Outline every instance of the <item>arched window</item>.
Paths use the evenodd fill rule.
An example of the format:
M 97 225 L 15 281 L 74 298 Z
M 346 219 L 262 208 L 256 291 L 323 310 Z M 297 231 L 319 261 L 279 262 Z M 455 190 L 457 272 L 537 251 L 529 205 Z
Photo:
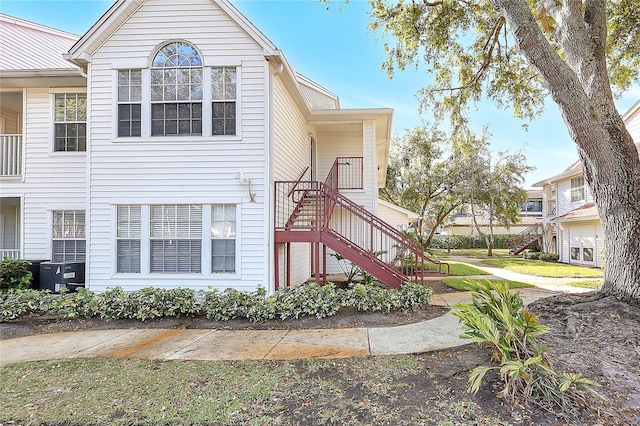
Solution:
M 201 56 L 193 46 L 185 42 L 170 42 L 162 47 L 155 56 L 152 63 L 151 72 L 151 136 L 172 135 L 202 135 L 203 72 Z

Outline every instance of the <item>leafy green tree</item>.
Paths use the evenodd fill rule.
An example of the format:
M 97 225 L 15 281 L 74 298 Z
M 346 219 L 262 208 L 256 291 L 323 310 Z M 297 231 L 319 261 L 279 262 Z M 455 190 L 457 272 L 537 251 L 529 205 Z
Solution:
M 522 188 L 525 174 L 534 169 L 526 163 L 526 158 L 522 152 L 513 154 L 502 152 L 498 152 L 496 160 L 490 149 L 485 132 L 484 137 L 477 141 L 480 142 L 459 151 L 465 157 L 464 161 L 466 173 L 465 182 L 467 191 L 466 195 L 470 208 L 474 226 L 479 234 L 485 238 L 489 256 L 491 256 L 494 245 L 494 226 L 510 227 L 518 223 L 521 217 L 521 206 L 527 199 L 527 192 Z M 487 217 L 489 222 L 489 233 L 483 232 L 478 224 L 478 217 Z
M 444 133 L 433 126 L 431 129 L 415 128 L 399 138 L 394 139 L 387 172 L 386 186 L 379 192 L 382 198 L 419 214 L 417 238 L 421 244 L 428 246 L 437 228 L 443 224 L 449 215 L 464 203 L 460 190 L 460 167 L 445 153 L 450 152 L 450 145 Z
M 550 96 L 558 106 L 583 163 L 585 178 L 594 196 L 605 235 L 606 266 L 602 295 L 613 295 L 621 300 L 640 303 L 640 175 L 640 160 L 632 139 L 614 105 L 614 90 L 623 91 L 640 80 L 640 11 L 637 0 L 487 0 L 369 0 L 372 8 L 371 28 L 388 40 L 384 47 L 389 57 L 382 67 L 392 76 L 396 68 L 403 69 L 409 66 L 423 66 L 430 74 L 432 83 L 422 90 L 424 104 L 440 118 L 448 117 L 454 128 L 464 126 L 469 105 L 486 97 L 502 108 L 512 108 L 516 117 L 532 119 L 540 112 L 545 98 Z

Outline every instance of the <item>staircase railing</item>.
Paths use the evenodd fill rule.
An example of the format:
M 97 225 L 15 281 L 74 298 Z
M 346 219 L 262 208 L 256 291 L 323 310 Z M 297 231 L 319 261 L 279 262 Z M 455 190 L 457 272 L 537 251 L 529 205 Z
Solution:
M 543 223 L 537 223 L 531 226 L 530 226 L 524 230 L 507 241 L 507 247 L 510 253 L 515 254 L 519 254 L 536 241 L 542 238 L 543 228 Z
M 423 283 L 425 271 L 435 270 L 443 274 L 443 267 L 449 273 L 449 264 L 425 256 L 422 246 L 417 242 L 350 200 L 329 185 L 313 181 L 301 182 L 276 182 L 276 230 L 326 232 L 353 248 L 360 254 L 368 253 L 371 262 L 380 266 L 393 267 L 406 277 L 414 275 Z
M 363 189 L 363 169 L 364 165 L 363 161 L 363 157 L 337 157 L 334 162 L 329 172 L 325 181 L 325 185 L 335 190 L 346 189 Z

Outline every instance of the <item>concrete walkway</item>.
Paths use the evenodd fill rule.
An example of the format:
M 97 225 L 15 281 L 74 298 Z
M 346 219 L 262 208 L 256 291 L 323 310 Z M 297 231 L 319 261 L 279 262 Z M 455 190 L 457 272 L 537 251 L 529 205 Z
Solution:
M 0 340 L 0 365 L 4 366 L 20 362 L 72 358 L 99 357 L 112 357 L 161 360 L 236 360 L 259 359 L 278 360 L 308 358 L 338 358 L 360 356 L 418 353 L 460 346 L 470 342 L 459 337 L 462 332 L 456 317 L 449 313 L 435 319 L 407 325 L 383 328 L 316 329 L 304 330 L 229 330 L 207 329 L 131 329 L 73 332 L 46 334 L 6 340 Z M 431 304 L 448 307 L 457 303 L 470 301 L 470 291 L 435 295 Z M 538 288 L 517 289 L 526 303 L 555 294 L 555 292 Z
M 462 331 L 457 318 L 449 313 L 435 319 L 396 327 L 292 330 L 230 330 L 208 329 L 131 329 L 73 332 L 37 335 L 21 338 L 0 340 L 0 367 L 19 362 L 90 357 L 113 357 L 162 360 L 236 360 L 259 359 L 279 360 L 307 358 L 328 358 L 417 353 L 460 346 L 470 342 L 459 337 Z M 530 276 L 488 266 L 477 259 L 452 257 L 452 260 L 468 263 L 491 274 L 474 278 L 499 278 L 532 284 L 536 287 L 515 290 L 523 297 L 525 304 L 562 292 L 581 292 L 590 290 L 568 286 L 573 279 L 558 279 Z M 471 292 L 457 292 L 433 295 L 432 305 L 450 307 L 458 303 L 467 303 L 471 301 Z

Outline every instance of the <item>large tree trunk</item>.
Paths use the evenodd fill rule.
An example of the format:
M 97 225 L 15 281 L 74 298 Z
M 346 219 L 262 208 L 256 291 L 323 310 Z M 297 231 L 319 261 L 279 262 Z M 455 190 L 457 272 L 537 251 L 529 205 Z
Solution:
M 539 73 L 559 107 L 572 139 L 576 143 L 584 169 L 585 178 L 594 196 L 605 235 L 605 277 L 601 292 L 627 302 L 640 303 L 640 160 L 632 139 L 615 107 L 607 73 L 605 52 L 606 26 L 605 0 L 587 0 L 583 14 L 581 1 L 569 1 L 541 0 L 557 26 L 554 37 L 561 46 L 566 58 L 566 64 L 540 30 L 525 0 L 489 0 L 494 7 L 506 20 L 520 50 Z

